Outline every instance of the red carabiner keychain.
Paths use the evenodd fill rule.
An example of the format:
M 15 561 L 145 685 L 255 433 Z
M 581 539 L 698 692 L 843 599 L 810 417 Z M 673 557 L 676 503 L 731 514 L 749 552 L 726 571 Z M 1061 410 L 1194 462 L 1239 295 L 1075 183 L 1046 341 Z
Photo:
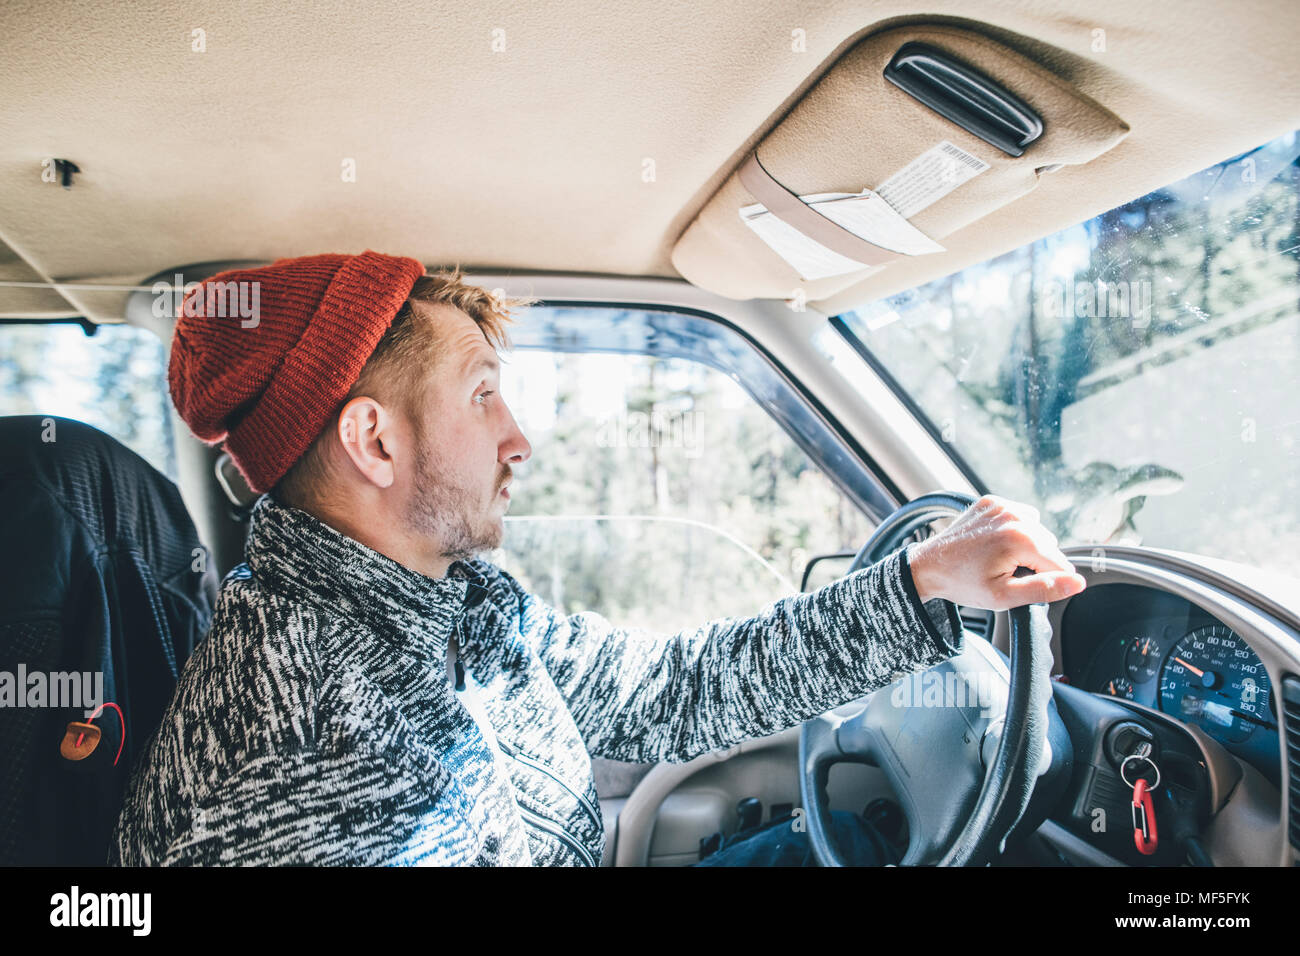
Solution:
M 1152 855 L 1157 851 L 1158 837 L 1154 809 L 1148 784 L 1144 779 L 1139 778 L 1134 785 L 1132 805 L 1135 844 L 1138 851 L 1144 855 Z

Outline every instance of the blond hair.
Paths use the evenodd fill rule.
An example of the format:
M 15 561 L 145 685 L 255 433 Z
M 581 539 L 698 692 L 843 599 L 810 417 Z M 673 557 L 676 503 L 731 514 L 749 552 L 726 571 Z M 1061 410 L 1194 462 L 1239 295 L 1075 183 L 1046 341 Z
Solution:
M 418 410 L 425 404 L 432 371 L 437 368 L 444 346 L 435 333 L 435 324 L 426 307 L 444 304 L 453 306 L 471 316 L 491 345 L 499 350 L 511 347 L 505 327 L 515 321 L 510 311 L 532 305 L 539 300 L 532 297 L 508 297 L 500 290 L 489 290 L 466 283 L 459 264 L 450 271 L 445 270 L 420 277 L 362 369 L 355 383 L 311 445 L 272 489 L 279 501 L 301 509 L 309 507 L 326 493 L 329 477 L 325 445 L 337 427 L 338 415 L 346 404 L 358 396 L 368 396 L 388 407 L 401 408 L 419 424 Z

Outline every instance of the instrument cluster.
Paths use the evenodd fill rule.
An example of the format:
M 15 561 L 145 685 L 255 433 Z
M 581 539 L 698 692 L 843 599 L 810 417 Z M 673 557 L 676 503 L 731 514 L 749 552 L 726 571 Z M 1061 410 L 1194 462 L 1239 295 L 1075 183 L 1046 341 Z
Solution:
M 1146 705 L 1200 729 L 1276 781 L 1279 775 L 1278 717 L 1268 673 L 1257 654 L 1241 636 L 1191 603 L 1162 592 L 1130 586 L 1110 586 L 1122 600 L 1121 613 L 1086 608 L 1064 624 L 1062 636 L 1066 680 L 1083 689 Z

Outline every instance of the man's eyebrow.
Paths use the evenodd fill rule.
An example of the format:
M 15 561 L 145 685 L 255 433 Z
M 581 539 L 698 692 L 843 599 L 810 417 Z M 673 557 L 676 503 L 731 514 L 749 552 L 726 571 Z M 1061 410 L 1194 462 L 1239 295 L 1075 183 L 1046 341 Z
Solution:
M 464 374 L 467 378 L 481 368 L 485 368 L 492 371 L 499 371 L 499 362 L 495 355 L 488 357 L 480 354 L 470 360 L 470 362 L 466 365 Z

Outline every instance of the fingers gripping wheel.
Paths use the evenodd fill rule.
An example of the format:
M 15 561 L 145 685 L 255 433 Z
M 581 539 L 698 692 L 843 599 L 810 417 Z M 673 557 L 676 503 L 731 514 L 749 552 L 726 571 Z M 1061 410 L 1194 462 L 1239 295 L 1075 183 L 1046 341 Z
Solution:
M 1038 776 L 1050 762 L 1048 743 L 1051 653 L 1051 630 L 1045 604 L 1010 609 L 1010 669 L 987 641 L 967 634 L 964 652 L 932 669 L 935 687 L 943 686 L 942 700 L 894 692 L 903 683 L 873 694 L 866 708 L 851 718 L 828 714 L 804 723 L 800 740 L 801 792 L 811 847 L 821 866 L 850 866 L 833 839 L 827 785 L 830 766 L 843 760 L 880 766 L 899 799 L 909 822 L 910 841 L 903 865 L 984 865 L 1004 848 L 1006 839 L 1027 809 Z M 911 534 L 938 518 L 958 514 L 975 502 L 969 495 L 947 492 L 924 495 L 900 507 L 878 527 L 855 558 L 849 573 L 876 562 L 901 546 Z

